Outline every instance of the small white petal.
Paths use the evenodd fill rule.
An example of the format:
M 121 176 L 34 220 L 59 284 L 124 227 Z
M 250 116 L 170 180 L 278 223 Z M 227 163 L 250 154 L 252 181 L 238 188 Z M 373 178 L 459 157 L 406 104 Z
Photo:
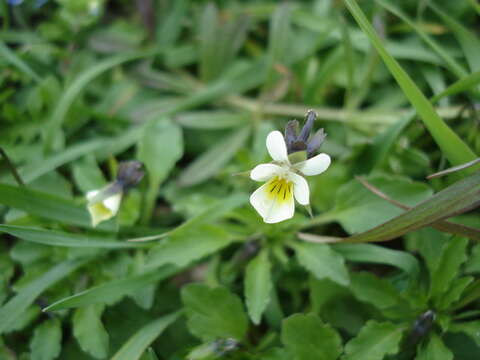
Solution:
M 273 131 L 268 134 L 266 141 L 266 146 L 269 153 L 272 159 L 276 161 L 289 163 L 286 144 L 283 136 L 280 131 Z
M 121 191 L 107 198 L 100 202 L 92 204 L 88 204 L 87 208 L 91 216 L 92 225 L 93 227 L 97 226 L 101 222 L 107 220 L 115 216 L 119 209 L 121 201 L 122 195 Z M 100 190 L 92 190 L 94 191 L 89 191 L 86 195 L 87 200 L 91 200 L 98 194 Z
M 294 195 L 297 202 L 304 206 L 309 205 L 309 199 L 310 195 L 308 182 L 302 176 L 292 173 L 289 176 L 294 185 Z
M 266 223 L 276 223 L 293 217 L 295 208 L 293 195 L 289 189 L 286 197 L 283 193 L 279 194 L 270 192 L 272 182 L 268 182 L 256 190 L 250 197 L 250 201 L 252 205 L 261 216 Z
M 279 173 L 282 172 L 282 168 L 280 166 L 272 164 L 260 164 L 255 167 L 250 173 L 250 177 L 252 180 L 259 181 L 265 181 L 269 180 L 274 176 Z
M 331 162 L 330 156 L 324 153 L 321 153 L 305 161 L 295 164 L 294 167 L 304 174 L 308 176 L 317 175 L 325 171 L 329 166 Z

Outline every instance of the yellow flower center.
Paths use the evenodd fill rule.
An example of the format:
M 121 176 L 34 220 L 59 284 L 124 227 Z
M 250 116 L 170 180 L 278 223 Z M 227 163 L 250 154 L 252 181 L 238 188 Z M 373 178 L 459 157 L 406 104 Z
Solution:
M 269 181 L 267 185 L 266 190 L 268 198 L 277 202 L 286 202 L 291 201 L 293 194 L 293 182 L 288 181 L 284 178 L 279 177 L 275 177 Z

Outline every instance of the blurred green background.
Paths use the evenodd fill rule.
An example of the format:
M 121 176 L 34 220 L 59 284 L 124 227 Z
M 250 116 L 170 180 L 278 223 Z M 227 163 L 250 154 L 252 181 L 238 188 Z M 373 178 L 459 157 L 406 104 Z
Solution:
M 477 0 L 218 1 L 182 0 L 2 0 L 0 4 L 0 145 L 4 152 L 0 165 L 0 349 L 0 359 L 144 359 L 252 359 L 277 360 L 342 359 L 346 360 L 405 359 L 478 359 L 480 352 L 479 288 L 480 250 L 466 239 L 479 240 L 478 229 L 466 235 L 464 227 L 444 232 L 430 228 L 392 233 L 395 240 L 379 245 L 318 245 L 299 240 L 299 231 L 315 236 L 341 237 L 360 234 L 405 212 L 369 191 L 354 178 L 359 175 L 400 203 L 412 207 L 465 177 L 470 182 L 447 194 L 450 199 L 460 199 L 458 204 L 441 207 L 435 220 L 453 216 L 447 209 L 478 207 L 478 166 L 428 181 L 426 175 L 475 159 L 480 152 L 480 38 L 480 6 Z M 248 202 L 248 195 L 259 186 L 245 176 L 233 176 L 270 160 L 264 143 L 267 134 L 294 118 L 302 122 L 308 108 L 318 113 L 315 129 L 324 128 L 328 136 L 320 151 L 332 156 L 332 166 L 322 175 L 309 178 L 313 219 L 299 206 L 293 219 L 274 225 L 264 224 Z M 119 162 L 135 159 L 144 163 L 147 176 L 124 196 L 118 216 L 92 229 L 84 194 L 114 181 Z M 480 226 L 478 210 L 453 219 L 463 226 Z M 434 324 L 418 336 L 418 322 L 429 309 L 435 312 Z M 25 186 L 19 186 L 11 172 L 14 166 Z M 430 218 L 417 218 L 415 229 L 425 226 Z M 148 237 L 148 241 L 126 241 Z

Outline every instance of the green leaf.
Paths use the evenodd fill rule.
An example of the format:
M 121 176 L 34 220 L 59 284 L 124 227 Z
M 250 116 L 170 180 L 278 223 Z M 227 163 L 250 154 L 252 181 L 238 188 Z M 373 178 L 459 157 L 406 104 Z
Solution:
M 466 251 L 468 244 L 468 240 L 464 238 L 454 237 L 444 246 L 441 257 L 434 272 L 431 275 L 430 296 L 439 301 L 449 289 L 453 281 L 460 271 L 460 266 L 466 261 L 467 257 Z
M 76 260 L 71 260 L 60 263 L 49 270 L 26 286 L 22 288 L 20 292 L 0 308 L 0 334 L 4 332 L 7 328 L 11 326 L 34 301 L 39 295 L 52 286 L 89 261 L 91 259 L 78 259 Z
M 432 103 L 436 102 L 444 97 L 454 95 L 458 93 L 464 92 L 470 89 L 480 83 L 480 71 L 476 72 L 468 75 L 462 78 L 446 88 L 446 89 L 432 97 L 431 100 Z
M 6 233 L 24 240 L 36 243 L 52 246 L 74 247 L 93 248 L 103 248 L 112 249 L 131 248 L 144 247 L 145 244 L 117 241 L 114 239 L 103 238 L 89 235 L 82 235 L 48 230 L 37 228 L 22 226 L 0 225 L 0 233 Z
M 193 228 L 188 231 L 186 230 L 170 236 L 154 247 L 152 249 L 148 256 L 146 267 L 150 268 L 161 266 L 167 264 L 173 264 L 181 267 L 187 265 L 193 261 L 214 253 L 227 246 L 233 241 L 233 237 L 221 227 L 210 225 L 205 225 Z
M 56 154 L 52 155 L 45 159 L 28 164 L 19 168 L 19 173 L 22 179 L 27 183 L 32 182 L 32 181 L 49 172 L 82 156 L 90 153 L 106 146 L 111 141 L 108 139 L 98 139 L 90 141 L 79 143 L 71 146 Z
M 217 174 L 222 168 L 235 154 L 245 143 L 250 133 L 250 127 L 246 127 L 234 131 L 231 135 L 226 137 L 220 141 L 198 157 L 189 165 L 183 170 L 179 176 L 179 185 L 184 186 L 191 186 L 202 182 Z
M 57 221 L 64 224 L 68 224 L 92 228 L 90 216 L 85 206 L 81 206 L 72 201 L 59 197 L 54 196 L 47 193 L 41 192 L 24 187 L 18 187 L 4 184 L 0 184 L 0 204 L 25 211 L 30 215 L 36 216 L 47 219 Z M 97 227 L 102 230 L 113 230 L 113 224 L 103 223 Z
M 463 300 L 462 296 L 471 283 L 474 281 L 474 278 L 470 276 L 464 277 L 456 279 L 455 280 L 448 291 L 442 295 L 443 296 L 439 299 L 437 309 L 442 310 L 449 309 L 451 305 L 456 303 L 459 299 Z
M 379 309 L 384 310 L 398 306 L 407 307 L 407 303 L 389 281 L 385 280 L 367 272 L 362 272 L 360 273 L 353 273 L 351 276 L 351 290 L 355 297 L 359 300 L 373 305 Z
M 117 279 L 95 287 L 86 290 L 71 296 L 62 299 L 46 307 L 43 311 L 52 311 L 65 309 L 75 307 L 82 307 L 99 303 L 108 303 L 117 300 L 123 296 L 133 293 L 152 284 L 167 278 L 177 273 L 180 269 L 170 266 L 165 266 L 140 275 L 131 276 L 123 279 Z
M 197 337 L 205 341 L 210 341 L 219 338 L 226 338 L 230 337 L 241 341 L 246 335 L 248 320 L 243 308 L 241 300 L 235 295 L 231 293 L 224 287 L 211 288 L 202 284 L 191 284 L 184 287 L 181 292 L 182 301 L 186 308 L 187 322 L 190 332 Z
M 143 136 L 138 145 L 138 159 L 142 161 L 145 165 L 149 179 L 149 186 L 146 198 L 143 220 L 146 224 L 152 214 L 158 192 L 158 188 L 167 177 L 177 162 L 183 156 L 183 138 L 181 129 L 178 125 L 174 124 L 168 119 L 153 119 L 145 128 Z
M 332 216 L 350 233 L 355 233 L 362 232 L 404 213 L 404 210 L 400 209 L 373 193 L 356 180 L 352 181 L 344 185 L 338 190 L 335 207 L 332 211 Z M 366 178 L 368 182 L 379 189 L 393 199 L 409 206 L 414 206 L 431 196 L 433 192 L 428 186 L 423 183 L 411 181 L 402 177 L 398 177 L 378 175 L 374 175 Z
M 402 336 L 405 329 L 404 327 L 387 322 L 380 323 L 373 320 L 369 320 L 357 336 L 348 342 L 345 347 L 345 354 L 342 358 L 342 360 L 382 360 L 387 355 L 394 355 L 399 351 L 399 347 Z
M 113 56 L 97 63 L 80 74 L 77 77 L 64 91 L 62 96 L 57 103 L 47 124 L 46 129 L 46 144 L 52 147 L 52 141 L 57 132 L 60 128 L 72 103 L 77 99 L 81 92 L 91 81 L 104 72 L 123 63 L 150 56 L 155 53 L 151 51 L 141 51 L 135 53 L 116 55 Z
M 269 259 L 269 255 L 267 251 L 263 251 L 250 261 L 246 269 L 245 278 L 245 283 L 244 287 L 247 309 L 252 322 L 257 325 L 261 322 L 261 317 L 267 306 L 270 300 L 270 296 L 272 289 L 271 268 L 271 264 Z
M 183 138 L 181 129 L 178 125 L 174 124 L 168 119 L 154 119 L 145 128 L 143 136 L 138 145 L 138 159 L 143 162 L 147 170 L 147 173 L 152 183 L 158 186 L 164 181 L 177 162 L 183 156 Z
M 338 333 L 331 327 L 325 324 L 315 315 L 311 314 L 307 315 L 301 314 L 296 314 L 284 320 L 282 324 L 282 342 L 291 353 L 296 360 L 334 360 L 338 358 L 342 352 L 342 342 Z
M 418 260 L 414 256 L 407 252 L 398 250 L 394 250 L 389 248 L 373 244 L 336 244 L 331 246 L 335 251 L 339 253 L 348 261 L 364 263 L 384 264 L 394 266 L 405 271 L 407 273 L 412 276 L 418 275 L 420 269 Z
M 31 360 L 52 360 L 60 356 L 62 335 L 61 324 L 58 319 L 47 319 L 40 325 L 36 327 L 30 344 L 31 356 Z
M 112 358 L 112 360 L 138 360 L 153 341 L 162 334 L 165 329 L 177 320 L 180 315 L 180 312 L 176 312 L 168 315 L 163 316 L 147 324 L 138 331 L 124 344 L 122 346 Z
M 101 321 L 101 317 L 104 307 L 101 305 L 91 305 L 80 308 L 75 311 L 72 319 L 73 325 L 73 333 L 83 351 L 98 359 L 102 359 L 107 357 L 109 349 L 109 336 Z
M 414 360 L 453 360 L 454 358 L 453 354 L 445 345 L 440 337 L 436 333 L 431 333 L 430 337 L 427 344 L 423 346 L 420 346 L 416 356 Z
M 470 68 L 471 72 L 475 72 L 480 70 L 480 42 L 476 34 L 471 32 L 460 23 L 438 7 L 432 2 L 427 3 L 442 19 L 449 27 L 453 32 L 458 41 L 459 42 Z
M 388 53 L 381 40 L 355 0 L 345 0 L 345 4 L 359 25 L 368 37 L 382 58 L 385 64 L 415 109 L 436 142 L 452 165 L 460 165 L 476 158 L 475 154 L 443 121 L 436 112 L 432 105 L 418 88 L 407 73 L 406 73 L 395 59 Z M 469 173 L 473 172 L 470 169 Z
M 357 157 L 362 161 L 357 161 L 354 165 L 354 173 L 362 174 L 366 173 L 366 174 L 370 173 L 373 169 L 381 165 L 391 148 L 403 131 L 410 123 L 414 119 L 414 114 L 410 113 L 402 117 L 388 127 L 382 132 L 375 136 L 371 144 L 367 144 L 365 148 Z
M 20 58 L 8 47 L 2 42 L 0 42 L 0 53 L 1 57 L 5 59 L 10 63 L 16 67 L 38 83 L 41 81 L 40 76 L 29 66 Z M 7 11 L 9 10 L 4 10 Z
M 329 245 L 308 243 L 297 243 L 292 246 L 296 253 L 297 258 L 300 264 L 313 274 L 318 279 L 327 278 L 341 285 L 349 285 L 349 275 L 343 257 L 332 249 Z
M 476 320 L 474 321 L 459 323 L 452 323 L 448 330 L 451 332 L 460 332 L 464 333 L 468 336 L 473 340 L 474 340 L 478 347 L 479 345 L 480 347 L 480 320 Z

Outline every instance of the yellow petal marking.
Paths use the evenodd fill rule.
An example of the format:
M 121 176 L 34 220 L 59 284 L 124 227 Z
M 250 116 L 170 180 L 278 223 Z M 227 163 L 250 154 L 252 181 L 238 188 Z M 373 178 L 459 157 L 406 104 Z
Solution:
M 266 188 L 267 196 L 270 200 L 274 200 L 276 204 L 284 203 L 291 201 L 293 194 L 293 183 L 283 178 L 278 177 L 274 177 L 273 179 L 269 181 Z

